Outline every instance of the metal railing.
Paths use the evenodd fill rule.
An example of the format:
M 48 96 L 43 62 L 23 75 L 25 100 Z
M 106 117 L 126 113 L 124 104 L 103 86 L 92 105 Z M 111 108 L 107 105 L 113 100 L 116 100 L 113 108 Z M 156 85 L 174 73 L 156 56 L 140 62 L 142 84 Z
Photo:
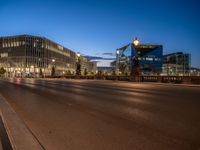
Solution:
M 169 83 L 174 83 L 179 84 L 183 83 L 200 84 L 200 76 L 140 76 L 136 77 L 124 76 L 111 76 L 113 75 L 99 76 L 95 75 L 93 76 L 79 76 L 79 79 L 91 79 L 108 80 L 113 80 L 124 81 L 147 82 L 152 82 Z M 65 78 L 72 79 L 76 79 L 76 76 L 65 76 Z
M 53 77 L 49 76 L 45 76 L 45 78 L 58 78 L 75 79 L 79 79 L 102 80 L 109 80 L 124 81 L 141 82 L 150 82 L 167 83 L 174 83 L 179 84 L 183 83 L 194 84 L 200 84 L 200 76 L 134 76 L 122 76 L 104 75 L 89 75 L 85 76 L 79 75 L 80 76 L 72 75 L 68 75 L 66 76 L 55 76 Z
M 152 82 L 169 83 L 175 83 L 179 84 L 181 83 L 185 83 L 200 84 L 200 76 L 140 76 L 136 77 L 122 76 L 106 76 L 105 79 L 108 80 L 114 80 L 129 81 L 146 82 Z

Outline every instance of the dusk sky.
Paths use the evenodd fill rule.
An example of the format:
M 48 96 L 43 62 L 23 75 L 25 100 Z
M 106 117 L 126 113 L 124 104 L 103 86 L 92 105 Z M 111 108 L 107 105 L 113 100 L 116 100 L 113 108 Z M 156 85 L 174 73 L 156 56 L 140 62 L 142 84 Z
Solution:
M 192 66 L 200 67 L 200 1 L 198 0 L 50 0 L 46 1 L 42 0 L 0 0 L 0 36 L 16 35 L 21 34 L 30 34 L 44 36 L 60 44 L 77 52 L 78 51 L 86 55 L 93 55 L 110 52 L 115 53 L 115 50 L 131 42 L 133 38 L 137 36 L 142 43 L 162 44 L 164 47 L 164 53 L 180 51 L 191 53 L 192 57 Z

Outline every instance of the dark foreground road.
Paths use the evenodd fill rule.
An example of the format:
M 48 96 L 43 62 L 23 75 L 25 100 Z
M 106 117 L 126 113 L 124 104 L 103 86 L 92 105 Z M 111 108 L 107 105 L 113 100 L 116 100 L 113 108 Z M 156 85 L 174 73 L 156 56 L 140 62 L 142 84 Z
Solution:
M 68 80 L 55 80 L 11 79 L 8 81 L 0 81 L 0 92 L 24 121 L 32 132 L 46 149 L 51 150 L 200 150 L 200 87 L 195 87 L 164 85 L 159 85 L 147 83 L 141 84 L 121 82 L 107 81 Z

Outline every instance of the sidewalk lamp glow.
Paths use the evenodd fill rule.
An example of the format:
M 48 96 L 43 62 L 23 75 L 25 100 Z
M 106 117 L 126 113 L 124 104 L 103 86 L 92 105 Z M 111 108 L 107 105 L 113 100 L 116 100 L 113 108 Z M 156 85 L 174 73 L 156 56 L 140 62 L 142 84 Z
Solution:
M 138 46 L 140 42 L 139 41 L 137 37 L 133 40 L 133 44 L 136 46 Z
M 55 62 L 55 59 L 52 59 L 52 62 Z

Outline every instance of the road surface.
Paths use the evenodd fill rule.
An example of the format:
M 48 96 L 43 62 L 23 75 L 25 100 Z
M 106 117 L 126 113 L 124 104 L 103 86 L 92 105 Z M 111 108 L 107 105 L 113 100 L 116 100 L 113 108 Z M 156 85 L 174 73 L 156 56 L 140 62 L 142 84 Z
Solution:
M 52 80 L 18 79 L 9 79 L 8 81 L 0 80 L 0 94 L 4 96 L 9 103 L 43 146 L 46 150 L 138 150 L 200 150 L 200 87 L 193 87 L 178 85 L 177 86 L 164 84 L 137 83 L 109 81 L 85 80 L 68 80 L 56 79 Z

